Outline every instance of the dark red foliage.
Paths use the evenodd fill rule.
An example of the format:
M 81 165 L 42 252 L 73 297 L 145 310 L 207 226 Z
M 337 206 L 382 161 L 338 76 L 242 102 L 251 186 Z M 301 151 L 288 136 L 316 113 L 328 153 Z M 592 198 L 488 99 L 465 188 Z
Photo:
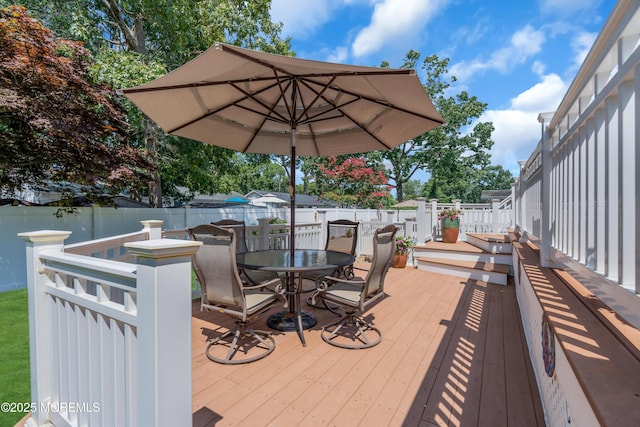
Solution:
M 112 98 L 114 92 L 109 86 L 92 84 L 88 72 L 91 55 L 80 43 L 58 39 L 38 21 L 30 17 L 23 7 L 14 6 L 0 10 L 0 189 L 9 191 L 27 184 L 66 181 L 87 186 L 99 186 L 102 190 L 117 191 L 141 180 L 150 166 L 140 151 L 127 145 L 128 129 L 125 113 Z

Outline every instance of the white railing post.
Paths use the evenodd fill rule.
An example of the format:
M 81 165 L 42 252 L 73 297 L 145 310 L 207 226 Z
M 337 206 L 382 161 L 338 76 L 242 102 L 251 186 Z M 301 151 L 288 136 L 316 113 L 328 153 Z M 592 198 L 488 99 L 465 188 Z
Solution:
M 258 218 L 260 238 L 260 243 L 259 250 L 266 250 L 270 249 L 269 240 L 270 229 L 269 225 L 269 218 L 263 218 L 259 219 Z
M 541 224 L 541 231 L 540 260 L 541 266 L 547 268 L 552 267 L 553 260 L 552 259 L 552 217 L 553 213 L 551 209 L 551 178 L 553 165 L 552 162 L 552 143 L 546 123 L 553 117 L 552 112 L 538 115 L 542 128 L 542 198 L 541 203 L 542 207 Z
M 527 162 L 526 160 L 518 161 L 520 168 L 520 174 L 518 180 L 518 190 L 519 188 L 517 211 L 516 225 L 519 225 L 523 229 L 527 229 L 525 222 L 525 211 L 524 213 L 525 205 L 525 184 L 524 179 L 525 169 Z
M 124 243 L 130 253 L 137 257 L 137 313 L 138 321 L 137 336 L 138 340 L 137 363 L 137 387 L 135 399 L 137 406 L 137 425 L 170 426 L 187 426 L 192 424 L 191 347 L 191 255 L 197 251 L 202 242 L 171 239 L 152 240 Z
M 165 221 L 159 220 L 145 220 L 141 222 L 143 226 L 143 231 L 148 233 L 149 237 L 148 238 L 149 240 L 162 239 L 162 226 Z
M 51 399 L 52 393 L 51 350 L 49 328 L 50 321 L 48 296 L 45 291 L 45 285 L 48 281 L 46 274 L 42 272 L 42 266 L 39 258 L 40 252 L 54 250 L 62 252 L 64 240 L 68 238 L 71 232 L 63 231 L 44 230 L 34 232 L 18 233 L 26 242 L 26 250 L 29 325 L 30 360 L 30 373 L 31 401 L 36 405 L 26 425 L 33 426 L 45 425 L 49 420 L 49 413 L 41 410 L 41 405 Z
M 429 200 L 431 204 L 431 217 L 432 231 L 432 235 L 431 240 L 434 242 L 438 234 L 438 209 L 437 200 L 438 199 L 434 198 L 433 199 L 429 199 Z
M 317 209 L 318 218 L 317 219 L 321 224 L 320 238 L 318 244 L 318 249 L 323 249 L 328 237 L 327 235 L 328 231 L 327 220 L 327 209 Z
M 492 233 L 498 233 L 500 230 L 500 213 L 499 206 L 500 200 L 498 199 L 491 199 L 492 207 Z
M 387 218 L 381 222 L 384 222 L 388 224 L 393 224 L 394 222 L 394 216 L 396 212 L 395 210 L 388 210 L 386 211 L 387 215 Z
M 423 244 L 426 240 L 427 235 L 426 220 L 426 199 L 423 197 L 417 197 L 417 214 L 416 212 L 417 229 L 416 236 L 417 240 L 417 244 Z

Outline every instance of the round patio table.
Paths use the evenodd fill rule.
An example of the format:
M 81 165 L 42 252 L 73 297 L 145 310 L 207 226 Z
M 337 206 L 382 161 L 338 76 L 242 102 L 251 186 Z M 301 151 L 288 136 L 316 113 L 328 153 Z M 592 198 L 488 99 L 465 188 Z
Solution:
M 303 330 L 313 327 L 318 321 L 312 313 L 301 310 L 300 296 L 302 281 L 302 273 L 306 272 L 340 268 L 354 263 L 355 257 L 346 253 L 325 250 L 305 249 L 295 249 L 293 259 L 289 249 L 285 250 L 264 250 L 237 254 L 236 262 L 239 268 L 246 269 L 277 272 L 286 274 L 286 293 L 288 301 L 288 309 L 269 316 L 267 323 L 270 328 L 282 331 L 297 331 L 303 346 L 306 346 Z

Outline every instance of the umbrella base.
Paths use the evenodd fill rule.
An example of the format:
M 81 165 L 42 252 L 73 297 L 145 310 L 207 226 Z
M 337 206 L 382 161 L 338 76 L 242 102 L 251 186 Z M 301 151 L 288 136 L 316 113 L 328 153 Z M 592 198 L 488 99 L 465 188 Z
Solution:
M 281 331 L 297 331 L 298 329 L 297 317 L 295 312 L 291 312 L 284 310 L 270 316 L 267 321 L 267 324 L 270 328 Z M 304 311 L 300 311 L 301 321 L 303 329 L 309 329 L 317 324 L 317 318 L 311 313 Z

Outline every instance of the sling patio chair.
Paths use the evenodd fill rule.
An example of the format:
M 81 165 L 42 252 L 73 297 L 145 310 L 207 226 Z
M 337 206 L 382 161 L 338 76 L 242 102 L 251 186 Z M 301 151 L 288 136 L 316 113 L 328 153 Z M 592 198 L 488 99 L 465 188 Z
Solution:
M 321 336 L 324 341 L 335 346 L 351 349 L 360 349 L 372 347 L 381 342 L 382 334 L 379 329 L 361 315 L 384 296 L 384 279 L 391 265 L 393 255 L 395 250 L 394 245 L 397 228 L 393 225 L 389 225 L 376 231 L 373 238 L 373 244 L 374 251 L 371 265 L 364 279 L 356 278 L 350 280 L 333 276 L 325 276 L 316 281 L 316 291 L 311 298 L 311 302 L 314 306 L 320 301 L 337 305 L 345 310 L 345 315 L 338 320 L 322 327 Z M 334 307 L 326 307 L 335 313 Z
M 206 355 L 210 360 L 224 364 L 236 364 L 252 362 L 267 356 L 275 349 L 275 341 L 269 332 L 256 331 L 248 326 L 249 321 L 266 311 L 277 301 L 278 295 L 266 287 L 280 285 L 280 279 L 276 278 L 253 286 L 244 286 L 240 277 L 236 263 L 236 236 L 233 229 L 225 229 L 209 224 L 204 224 L 187 230 L 191 239 L 204 243 L 192 258 L 195 273 L 202 290 L 201 310 L 216 311 L 231 316 L 235 321 L 235 328 L 209 340 L 206 350 Z
M 359 223 L 349 220 L 342 219 L 327 222 L 327 237 L 325 245 L 325 250 L 347 253 L 351 255 L 355 255 L 357 243 L 358 229 Z M 329 275 L 334 276 L 343 276 L 347 278 L 354 278 L 353 265 L 348 266 L 342 267 L 337 269 L 307 272 L 303 274 L 303 278 L 315 281 L 317 278 Z
M 223 219 L 216 222 L 211 222 L 211 224 L 222 228 L 228 228 L 233 229 L 236 235 L 236 254 L 241 253 L 249 252 L 246 237 L 246 226 L 245 222 L 231 219 Z M 262 282 L 278 278 L 277 273 L 273 272 L 253 270 L 248 270 L 240 269 L 239 272 L 241 277 L 251 284 L 256 285 Z

